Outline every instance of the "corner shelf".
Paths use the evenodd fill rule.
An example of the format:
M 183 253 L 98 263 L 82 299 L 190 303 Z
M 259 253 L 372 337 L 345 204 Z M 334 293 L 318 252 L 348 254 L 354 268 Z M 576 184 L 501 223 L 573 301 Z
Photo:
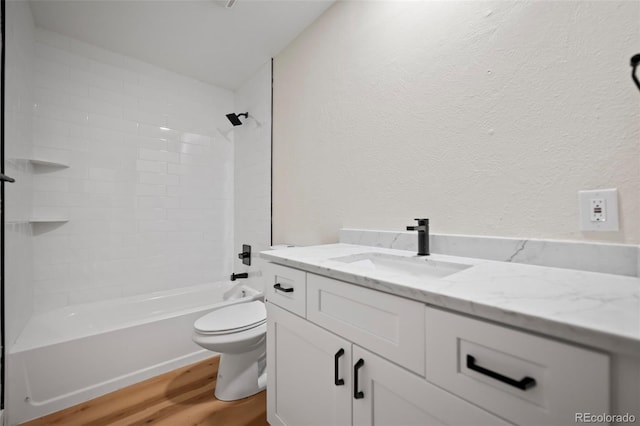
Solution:
M 65 217 L 33 217 L 29 219 L 29 223 L 35 224 L 42 223 L 65 223 L 69 221 L 69 219 Z
M 30 162 L 30 163 L 36 166 L 56 167 L 59 168 L 69 168 L 69 165 L 65 163 L 60 162 L 41 159 L 37 159 L 31 158 L 26 160 Z

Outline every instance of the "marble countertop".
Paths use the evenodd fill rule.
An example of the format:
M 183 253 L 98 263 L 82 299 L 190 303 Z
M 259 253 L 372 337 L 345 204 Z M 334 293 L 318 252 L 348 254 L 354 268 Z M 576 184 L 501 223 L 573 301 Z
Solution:
M 428 260 L 461 263 L 473 266 L 442 278 L 427 278 L 336 261 L 334 258 L 365 253 L 381 253 L 414 258 L 415 252 L 347 244 L 330 244 L 315 246 L 290 248 L 261 252 L 261 257 L 272 262 L 318 274 L 470 315 L 564 340 L 597 348 L 610 352 L 640 356 L 640 278 L 591 272 L 434 254 Z

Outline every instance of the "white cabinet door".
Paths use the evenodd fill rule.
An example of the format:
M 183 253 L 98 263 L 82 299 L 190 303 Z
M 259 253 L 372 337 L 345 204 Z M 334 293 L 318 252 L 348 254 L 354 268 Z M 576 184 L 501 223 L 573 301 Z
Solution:
M 353 424 L 361 426 L 393 426 L 472 425 L 505 425 L 509 424 L 481 409 L 431 384 L 398 366 L 354 345 L 353 350 L 353 363 L 354 367 L 353 378 Z M 356 392 L 360 392 L 359 398 L 355 398 Z M 356 377 L 358 382 L 355 388 Z
M 332 334 L 270 303 L 267 303 L 267 417 L 270 425 L 305 426 L 315 425 L 320 426 L 334 425 L 339 426 L 351 424 L 351 343 Z

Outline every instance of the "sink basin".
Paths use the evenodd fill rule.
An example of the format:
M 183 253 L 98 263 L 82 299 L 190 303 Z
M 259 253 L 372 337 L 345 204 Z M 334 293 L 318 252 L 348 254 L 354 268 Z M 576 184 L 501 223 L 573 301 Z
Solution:
M 382 272 L 416 276 L 418 277 L 422 276 L 428 278 L 440 278 L 448 276 L 473 266 L 467 264 L 439 261 L 432 260 L 427 257 L 411 257 L 399 256 L 381 253 L 363 253 L 341 257 L 331 258 L 331 260 L 348 264 L 361 268 Z

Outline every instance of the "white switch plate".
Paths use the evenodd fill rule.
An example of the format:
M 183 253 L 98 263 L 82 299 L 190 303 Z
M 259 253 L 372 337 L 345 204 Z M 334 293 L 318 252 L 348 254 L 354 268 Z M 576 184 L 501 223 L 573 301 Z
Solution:
M 579 191 L 580 223 L 580 229 L 583 231 L 618 231 L 619 227 L 617 189 L 609 189 L 582 191 Z

